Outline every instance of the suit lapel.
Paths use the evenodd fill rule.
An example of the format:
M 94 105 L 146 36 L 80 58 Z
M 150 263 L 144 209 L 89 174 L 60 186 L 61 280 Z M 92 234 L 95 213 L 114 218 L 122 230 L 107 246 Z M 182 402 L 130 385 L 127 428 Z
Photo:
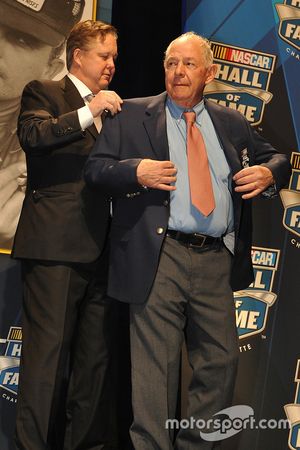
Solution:
M 166 94 L 165 92 L 152 99 L 145 111 L 145 117 L 143 122 L 151 144 L 154 154 L 160 159 L 169 159 L 169 151 L 167 135 L 165 106 Z M 216 105 L 213 102 L 205 101 L 206 107 L 215 127 L 218 136 L 222 145 L 224 152 L 233 174 L 242 169 L 241 162 L 237 150 L 232 143 L 229 136 L 230 124 L 227 114 Z
M 166 120 L 165 108 L 166 94 L 165 92 L 153 98 L 153 99 L 149 104 L 145 111 L 144 125 L 150 141 L 154 154 L 160 159 L 169 159 L 169 151 L 167 135 Z M 229 136 L 230 124 L 227 114 L 216 105 L 213 102 L 205 101 L 206 107 L 209 114 L 215 127 L 216 132 L 219 138 L 226 157 L 233 174 L 241 170 L 241 162 L 237 150 L 232 143 Z
M 169 160 L 169 151 L 167 135 L 165 107 L 166 93 L 163 93 L 153 98 L 153 99 L 149 104 L 145 112 L 145 118 L 143 122 L 151 144 L 153 151 L 156 156 L 158 160 Z
M 205 100 L 205 105 L 214 125 L 217 134 L 220 141 L 228 163 L 232 170 L 233 175 L 241 169 L 241 162 L 237 150 L 232 143 L 229 137 L 229 133 L 230 127 L 229 119 L 225 111 L 222 110 L 216 105 L 212 102 Z
M 232 143 L 229 136 L 230 125 L 228 116 L 224 110 L 219 108 L 219 106 L 210 101 L 205 100 L 205 105 L 214 125 L 217 134 L 220 140 L 224 152 L 229 165 L 231 169 L 233 175 L 242 169 L 240 158 L 237 150 Z M 234 191 L 235 184 L 232 181 L 232 198 L 234 207 L 235 225 L 236 232 L 239 228 L 241 213 L 242 200 L 240 194 Z
M 73 111 L 85 106 L 85 103 L 74 84 L 73 83 L 69 78 L 70 77 L 66 76 L 61 80 L 62 85 L 62 89 L 64 92 L 64 96 L 66 103 L 70 106 L 70 110 Z M 91 126 L 87 128 L 87 131 L 96 139 L 98 135 L 98 131 L 93 123 Z
M 94 123 L 92 125 L 87 128 L 87 131 L 96 139 L 98 138 L 96 137 L 100 134 L 99 133 Z

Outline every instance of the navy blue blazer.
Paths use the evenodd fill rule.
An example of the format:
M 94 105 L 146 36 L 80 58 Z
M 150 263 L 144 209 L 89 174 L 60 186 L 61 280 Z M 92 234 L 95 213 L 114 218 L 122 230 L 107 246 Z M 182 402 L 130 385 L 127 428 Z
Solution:
M 156 274 L 162 245 L 168 225 L 169 213 L 169 192 L 144 188 L 137 183 L 136 168 L 142 158 L 169 160 L 165 110 L 166 92 L 157 96 L 126 100 L 122 106 L 122 112 L 107 119 L 85 166 L 85 177 L 88 184 L 96 186 L 114 199 L 114 205 L 111 231 L 110 264 L 108 287 L 108 295 L 122 301 L 132 303 L 141 303 L 147 300 Z M 206 106 L 214 125 L 233 175 L 242 169 L 242 150 L 247 149 L 250 165 L 263 164 L 272 170 L 278 191 L 287 182 L 290 174 L 290 166 L 286 156 L 279 153 L 250 127 L 246 119 L 238 112 L 206 100 Z M 232 290 L 245 289 L 254 280 L 250 254 L 252 225 L 251 210 L 251 200 L 243 201 L 241 195 L 232 191 L 234 213 L 235 245 L 231 279 Z

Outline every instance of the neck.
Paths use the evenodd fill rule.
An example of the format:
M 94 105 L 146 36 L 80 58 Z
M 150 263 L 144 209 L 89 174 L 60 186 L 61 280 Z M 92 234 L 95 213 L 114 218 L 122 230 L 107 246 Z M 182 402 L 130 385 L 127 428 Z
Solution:
M 95 87 L 90 81 L 90 80 L 85 78 L 80 71 L 75 70 L 77 69 L 71 68 L 69 72 L 79 80 L 83 83 L 90 89 L 92 93 L 96 95 L 99 91 L 99 90 L 98 86 Z

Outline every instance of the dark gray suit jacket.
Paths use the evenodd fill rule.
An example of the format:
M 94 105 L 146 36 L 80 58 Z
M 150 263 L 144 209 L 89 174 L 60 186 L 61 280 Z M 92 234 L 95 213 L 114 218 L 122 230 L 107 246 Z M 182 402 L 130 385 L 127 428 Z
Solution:
M 169 153 L 166 126 L 165 108 L 166 92 L 157 96 L 125 101 L 122 107 L 122 111 L 113 118 L 107 119 L 95 147 L 86 164 L 85 174 L 88 184 L 98 186 L 106 193 L 114 197 L 114 212 L 111 231 L 111 252 L 108 291 L 110 296 L 126 302 L 141 303 L 146 301 L 151 289 L 155 276 L 159 260 L 161 248 L 168 225 L 169 213 L 169 194 L 165 191 L 145 189 L 137 183 L 136 168 L 142 158 L 169 160 Z M 212 120 L 233 174 L 242 169 L 242 150 L 246 149 L 250 165 L 263 164 L 272 170 L 278 190 L 288 181 L 290 166 L 286 156 L 278 153 L 272 146 L 264 141 L 250 126 L 244 116 L 234 110 L 222 107 L 207 100 L 206 106 Z M 243 201 L 240 194 L 233 192 L 234 219 L 235 233 L 235 250 L 231 278 L 232 290 L 244 289 L 251 283 L 253 276 L 250 253 L 252 224 L 251 211 L 251 201 Z
M 94 124 L 84 132 L 81 130 L 76 109 L 84 106 L 84 102 L 76 88 L 69 78 L 65 77 L 60 81 L 33 81 L 26 86 L 22 98 L 19 120 L 18 133 L 21 145 L 26 154 L 28 181 L 26 194 L 14 242 L 13 257 L 72 262 L 92 262 L 100 255 L 106 236 L 109 214 L 109 203 L 106 198 L 85 185 L 82 171 L 87 158 L 94 145 L 98 134 Z

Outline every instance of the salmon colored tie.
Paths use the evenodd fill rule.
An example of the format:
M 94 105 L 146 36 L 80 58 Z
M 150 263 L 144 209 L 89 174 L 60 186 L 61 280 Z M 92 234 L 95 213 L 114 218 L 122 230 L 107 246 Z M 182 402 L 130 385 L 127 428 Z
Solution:
M 202 134 L 195 124 L 196 113 L 192 111 L 190 112 L 183 112 L 187 126 L 187 151 L 188 163 L 189 179 L 191 198 L 192 203 L 204 216 L 208 216 L 215 208 L 215 202 L 209 166 L 206 149 Z

